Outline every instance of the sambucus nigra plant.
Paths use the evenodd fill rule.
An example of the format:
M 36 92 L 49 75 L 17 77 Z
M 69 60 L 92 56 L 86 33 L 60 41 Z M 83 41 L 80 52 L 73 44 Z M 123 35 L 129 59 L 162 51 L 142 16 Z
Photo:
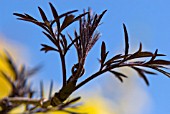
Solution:
M 123 54 L 119 54 L 115 55 L 110 58 L 107 58 L 109 51 L 106 50 L 106 45 L 104 41 L 102 42 L 101 49 L 101 54 L 99 59 L 100 67 L 98 71 L 91 75 L 81 82 L 80 83 L 76 82 L 84 75 L 85 71 L 85 66 L 86 58 L 89 52 L 100 37 L 100 33 L 96 31 L 97 28 L 100 24 L 102 18 L 106 12 L 106 10 L 99 14 L 91 14 L 90 10 L 86 11 L 78 16 L 73 15 L 77 10 L 70 11 L 59 15 L 53 5 L 49 3 L 53 15 L 53 19 L 49 20 L 43 10 L 39 6 L 38 8 L 43 21 L 39 21 L 33 17 L 27 14 L 14 13 L 14 15 L 18 17 L 18 19 L 30 22 L 36 24 L 44 30 L 43 33 L 55 46 L 50 46 L 46 44 L 41 44 L 42 46 L 41 51 L 47 52 L 52 51 L 58 52 L 60 57 L 62 68 L 63 85 L 60 90 L 56 92 L 52 97 L 50 89 L 49 99 L 43 101 L 43 91 L 42 93 L 42 99 L 32 99 L 31 97 L 28 99 L 22 99 L 23 95 L 18 95 L 16 99 L 16 95 L 10 96 L 6 98 L 1 100 L 0 105 L 3 111 L 8 111 L 12 109 L 11 106 L 15 107 L 14 106 L 19 103 L 25 103 L 27 106 L 26 112 L 45 112 L 51 110 L 62 110 L 69 105 L 74 102 L 80 99 L 79 97 L 67 102 L 65 102 L 72 93 L 92 80 L 104 73 L 109 72 L 111 73 L 123 83 L 123 78 L 127 78 L 127 75 L 115 70 L 115 68 L 125 67 L 126 66 L 134 69 L 145 82 L 149 86 L 149 82 L 147 79 L 146 74 L 157 74 L 145 68 L 150 68 L 162 73 L 170 78 L 170 73 L 165 71 L 167 65 L 170 65 L 170 61 L 165 60 L 161 59 L 157 59 L 158 56 L 166 56 L 163 54 L 159 54 L 157 48 L 154 53 L 147 51 L 142 51 L 142 44 L 140 44 L 139 49 L 133 53 L 129 53 L 129 48 L 128 33 L 125 24 L 123 24 L 125 44 L 125 51 Z M 72 70 L 72 76 L 67 76 L 66 62 L 65 59 L 67 53 L 72 46 L 76 49 L 78 61 L 72 67 L 71 72 Z M 63 31 L 65 29 L 69 26 L 75 22 L 79 22 L 79 30 L 74 30 L 74 37 L 69 34 L 64 34 Z M 6 76 L 4 72 L 2 72 L 3 76 L 12 84 L 16 81 L 20 80 L 23 76 L 23 69 L 19 74 L 15 71 L 19 77 L 13 82 L 11 82 L 8 76 Z M 30 91 L 24 91 L 25 94 L 33 92 L 29 90 Z M 25 83 L 21 83 L 22 87 L 26 87 Z M 29 108 L 29 104 L 33 104 L 33 108 Z M 137 58 L 150 58 L 145 60 Z M 14 65 L 10 63 L 14 71 Z M 4 103 L 8 103 L 9 105 L 4 106 Z M 54 26 L 56 26 L 56 30 L 53 29 Z M 50 87 L 52 89 L 52 82 Z M 27 79 L 26 77 L 22 79 Z M 68 43 L 69 41 L 70 38 L 70 43 Z

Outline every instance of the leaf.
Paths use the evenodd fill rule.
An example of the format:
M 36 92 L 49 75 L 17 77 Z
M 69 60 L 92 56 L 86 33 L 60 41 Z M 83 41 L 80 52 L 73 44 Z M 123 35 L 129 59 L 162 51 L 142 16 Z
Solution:
M 62 39 L 64 46 L 65 50 L 67 47 L 67 41 L 65 35 L 61 34 Z
M 18 78 L 18 74 L 16 66 L 12 59 L 12 58 L 8 52 L 6 51 L 5 50 L 6 60 L 7 62 L 10 68 L 10 69 L 14 74 L 14 80 L 17 80 Z
M 57 44 L 55 40 L 57 39 L 53 40 L 55 39 L 49 34 L 43 31 L 43 33 L 46 37 L 50 39 L 51 42 L 57 46 L 59 46 L 55 44 Z
M 155 60 L 151 63 L 154 64 L 167 65 L 170 65 L 170 61 L 157 59 L 158 60 Z
M 57 25 L 57 29 L 60 30 L 60 19 L 58 14 L 56 10 L 52 4 L 50 3 L 49 2 L 51 10 L 53 14 L 54 19 Z
M 168 77 L 170 78 L 170 73 L 163 70 L 157 67 L 153 66 L 146 66 L 148 67 L 158 71 L 158 72 L 162 73 Z
M 18 13 L 14 13 L 12 14 L 21 18 L 26 18 L 26 16 L 22 14 Z
M 116 76 L 122 83 L 123 81 L 122 77 L 127 78 L 127 76 L 119 72 L 117 72 L 112 70 L 108 71 L 110 72 Z
M 90 12 L 86 12 L 82 14 L 81 14 L 74 19 L 74 21 L 76 21 L 80 19 L 82 17 L 89 13 Z
M 109 66 L 110 64 L 114 63 L 114 61 L 122 58 L 122 54 L 117 54 L 119 55 L 116 55 L 110 59 L 106 62 L 105 62 L 104 66 L 105 65 Z
M 68 101 L 60 106 L 59 109 L 60 110 L 64 109 L 64 108 L 69 106 L 69 105 L 74 103 L 81 99 L 81 97 L 77 97 L 73 99 L 69 101 Z
M 25 13 L 25 16 L 30 19 L 36 21 L 38 21 L 36 19 L 29 15 Z
M 42 18 L 45 23 L 49 21 L 48 20 L 43 10 L 39 7 L 38 7 L 40 14 Z
M 167 56 L 164 54 L 158 54 L 155 56 Z
M 152 57 L 153 55 L 153 53 L 144 51 L 142 53 L 142 44 L 141 42 L 138 50 L 138 51 L 133 54 L 131 54 L 128 58 L 128 60 L 137 58 L 146 57 Z
M 96 14 L 93 20 L 94 20 L 92 26 L 91 34 L 93 34 L 93 33 L 99 25 L 102 18 L 106 12 L 108 10 L 105 10 L 102 12 L 103 13 L 98 16 L 97 14 Z
M 156 58 L 158 51 L 158 50 L 157 48 L 154 54 L 150 60 L 149 62 L 151 62 Z
M 39 71 L 41 70 L 42 66 L 43 65 L 38 65 L 33 68 L 28 70 L 27 69 L 26 76 L 27 77 L 29 77 L 35 74 Z
M 101 64 L 101 68 L 99 69 L 102 69 L 104 67 L 104 63 L 109 52 L 106 52 L 106 46 L 104 41 L 103 40 L 101 47 L 101 60 L 99 60 Z
M 142 52 L 142 44 L 141 41 L 139 47 L 138 52 Z
M 106 12 L 108 10 L 105 10 L 102 12 L 103 13 L 98 16 L 97 14 L 96 14 L 93 20 L 94 20 L 92 26 L 92 31 L 91 35 L 93 33 L 98 26 L 102 18 Z
M 68 35 L 69 37 L 72 42 L 68 45 L 65 53 L 70 49 L 73 44 L 74 46 L 75 41 L 76 43 L 80 37 L 77 37 L 73 40 L 69 34 Z M 75 47 L 76 47 L 76 46 L 75 45 Z
M 63 22 L 59 31 L 59 33 L 63 30 L 68 26 L 70 25 L 74 18 L 74 15 L 68 15 L 70 16 L 66 16 Z
M 106 49 L 105 42 L 103 40 L 101 47 L 101 60 L 104 59 L 106 53 Z
M 136 69 L 136 71 L 139 75 L 145 82 L 147 86 L 149 86 L 149 82 L 144 73 L 144 70 L 142 70 L 136 67 L 130 67 L 133 68 L 135 71 Z M 145 73 L 147 72 L 151 74 L 153 73 L 147 71 Z
M 30 15 L 26 14 L 25 15 L 17 13 L 13 13 L 14 15 L 19 17 L 21 18 L 17 18 L 17 19 L 30 22 L 35 24 L 42 28 L 50 34 L 51 32 L 47 29 L 47 25 L 44 23 L 38 21 L 32 17 Z
M 11 76 L 9 76 L 5 73 L 2 71 L 0 71 L 0 72 L 2 75 L 10 85 L 14 88 L 16 88 L 13 82 L 10 77 Z
M 96 23 L 98 15 L 96 14 L 95 14 L 92 25 L 92 30 L 91 31 L 93 32 L 97 26 Z
M 69 11 L 60 15 L 59 18 L 61 18 L 68 15 L 78 11 L 79 10 L 71 10 L 73 11 Z
M 55 51 L 59 52 L 60 51 L 52 47 L 45 44 L 40 44 L 44 47 L 40 49 L 42 50 L 40 51 L 45 51 L 46 54 L 48 51 Z
M 123 24 L 124 32 L 125 44 L 125 55 L 128 55 L 129 47 L 128 35 L 126 27 L 124 23 Z
M 25 65 L 22 65 L 19 71 L 19 75 L 18 75 L 20 79 L 23 78 L 24 78 L 25 70 Z
M 147 86 L 149 86 L 149 82 L 144 73 L 142 72 L 138 72 L 138 74 L 139 74 L 142 79 L 143 77 L 143 79 L 145 82 Z
M 153 53 L 149 52 L 141 52 L 137 54 L 139 55 L 135 58 L 147 57 L 149 57 L 153 56 Z
M 142 71 L 148 74 L 156 75 L 157 73 L 149 71 L 142 69 Z
M 153 53 L 149 52 L 137 52 L 129 56 L 128 60 L 138 58 L 148 57 L 152 57 L 153 55 Z
M 104 10 L 102 13 L 102 14 L 99 15 L 98 22 L 96 23 L 99 23 L 102 18 L 107 11 L 108 10 Z

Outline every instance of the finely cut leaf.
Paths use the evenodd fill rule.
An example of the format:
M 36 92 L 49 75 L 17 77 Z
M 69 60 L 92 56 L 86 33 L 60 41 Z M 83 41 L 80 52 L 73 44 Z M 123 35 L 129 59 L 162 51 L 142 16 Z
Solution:
M 70 16 L 66 16 L 62 24 L 59 32 L 60 32 L 65 29 L 65 28 L 71 24 L 72 21 L 73 23 L 74 15 L 68 15 Z
M 60 51 L 52 47 L 45 44 L 40 44 L 44 47 L 40 49 L 42 50 L 40 51 L 45 51 L 46 54 L 48 51 L 55 51 L 59 52 Z
M 158 71 L 158 72 L 162 73 L 170 78 L 170 73 L 163 70 L 157 67 L 152 66 L 148 66 L 148 67 Z
M 55 44 L 58 44 L 56 43 L 56 39 L 55 39 L 50 35 L 52 34 L 49 34 L 43 31 L 43 33 L 46 37 L 50 39 L 50 41 L 58 47 L 59 46 Z
M 111 70 L 109 72 L 113 73 L 122 83 L 123 81 L 122 77 L 127 78 L 127 76 L 119 72 L 118 72 Z
M 125 24 L 123 24 L 124 32 L 125 44 L 125 55 L 128 55 L 129 47 L 129 42 L 127 30 Z
M 38 6 L 39 11 L 44 22 L 48 22 L 48 20 L 43 10 L 39 7 Z
M 18 76 L 18 74 L 16 66 L 12 59 L 12 58 L 8 52 L 6 50 L 5 52 L 6 58 L 6 62 L 7 62 L 11 71 L 13 72 L 14 76 L 14 80 L 17 80 Z
M 101 47 L 101 60 L 104 59 L 106 52 L 106 46 L 104 41 L 103 40 Z
M 37 20 L 28 14 L 25 13 L 25 14 L 27 17 L 28 18 L 32 20 L 37 21 Z
M 51 3 L 49 3 L 50 5 L 51 10 L 53 14 L 54 19 L 57 24 L 57 27 L 59 31 L 60 29 L 60 19 L 58 14 L 55 8 L 54 7 Z
M 157 60 L 152 61 L 152 64 L 156 64 L 165 65 L 170 65 L 170 61 L 157 59 Z
M 149 86 L 149 82 L 144 73 L 154 74 L 154 73 L 146 71 L 142 69 L 135 67 L 130 67 L 133 68 L 135 71 L 136 69 L 136 71 L 139 75 L 145 82 L 147 86 Z

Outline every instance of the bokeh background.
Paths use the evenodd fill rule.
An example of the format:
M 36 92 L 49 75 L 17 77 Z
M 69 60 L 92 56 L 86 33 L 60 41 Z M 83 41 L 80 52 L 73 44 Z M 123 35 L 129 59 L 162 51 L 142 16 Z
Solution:
M 82 1 L 74 0 L 64 0 L 60 1 L 56 0 L 26 0 L 0 0 L 0 52 L 5 49 L 15 53 L 14 55 L 18 64 L 26 64 L 29 68 L 39 64 L 43 64 L 43 67 L 36 77 L 32 78 L 33 89 L 39 89 L 39 81 L 42 80 L 48 86 L 51 80 L 55 80 L 55 91 L 61 86 L 61 70 L 59 58 L 57 54 L 52 52 L 45 54 L 40 51 L 41 43 L 52 43 L 41 33 L 41 29 L 34 25 L 29 23 L 16 20 L 16 18 L 13 14 L 14 12 L 23 13 L 27 13 L 39 19 L 40 18 L 37 6 L 40 6 L 52 20 L 52 16 L 48 2 L 52 2 L 60 14 L 70 10 L 78 9 L 80 11 L 76 14 L 82 13 L 83 9 L 92 8 L 93 12 L 100 13 L 106 9 L 108 10 L 102 21 L 103 23 L 98 29 L 102 34 L 102 36 L 90 53 L 87 59 L 86 68 L 86 74 L 84 78 L 97 70 L 99 65 L 97 59 L 100 55 L 100 46 L 102 41 L 106 41 L 107 48 L 110 52 L 110 56 L 115 54 L 124 52 L 123 28 L 122 24 L 125 23 L 127 27 L 130 39 L 130 46 L 131 52 L 137 50 L 140 42 L 143 44 L 144 50 L 154 51 L 158 48 L 160 53 L 164 53 L 168 56 L 163 58 L 170 60 L 170 34 L 170 6 L 169 8 L 170 1 L 166 0 L 127 0 L 111 1 L 86 0 Z M 129 79 L 125 79 L 122 84 L 109 73 L 103 75 L 77 91 L 73 96 L 84 96 L 82 102 L 91 107 L 95 107 L 103 114 L 165 114 L 170 112 L 170 79 L 169 79 L 161 74 L 155 76 L 147 75 L 151 85 L 148 88 L 143 81 L 137 77 L 137 74 L 128 69 L 120 69 L 129 75 Z M 76 57 L 73 49 L 67 56 L 68 64 L 68 71 L 72 65 L 76 63 Z M 73 32 L 77 27 L 76 23 L 65 32 Z M 99 112 L 90 111 L 95 114 L 99 114 Z

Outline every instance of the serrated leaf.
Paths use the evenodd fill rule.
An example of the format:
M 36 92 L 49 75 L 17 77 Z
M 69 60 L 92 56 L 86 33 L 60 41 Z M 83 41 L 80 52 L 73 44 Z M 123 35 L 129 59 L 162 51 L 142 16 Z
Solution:
M 125 44 L 125 55 L 128 55 L 129 47 L 129 40 L 127 30 L 125 24 L 123 23 L 124 32 Z

